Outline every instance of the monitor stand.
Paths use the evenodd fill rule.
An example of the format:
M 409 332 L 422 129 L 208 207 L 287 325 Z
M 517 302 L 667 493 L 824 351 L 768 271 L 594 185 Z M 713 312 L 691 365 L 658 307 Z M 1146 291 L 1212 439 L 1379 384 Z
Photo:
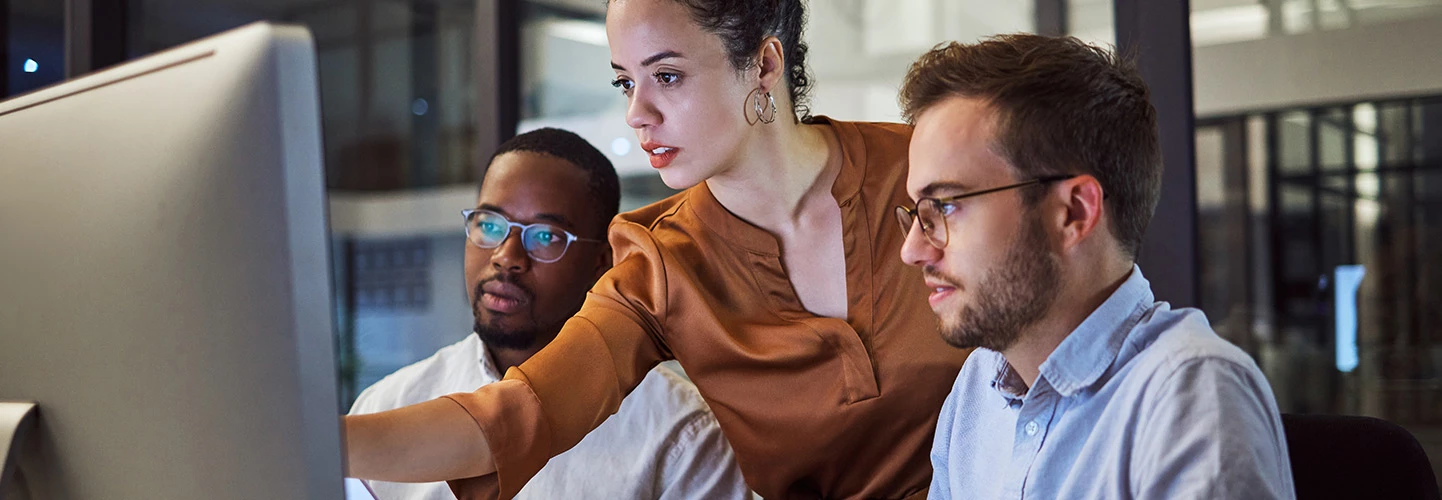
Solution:
M 15 489 L 13 473 L 19 461 L 22 446 L 35 425 L 37 404 L 30 402 L 0 402 L 0 500 L 4 500 L 8 493 Z

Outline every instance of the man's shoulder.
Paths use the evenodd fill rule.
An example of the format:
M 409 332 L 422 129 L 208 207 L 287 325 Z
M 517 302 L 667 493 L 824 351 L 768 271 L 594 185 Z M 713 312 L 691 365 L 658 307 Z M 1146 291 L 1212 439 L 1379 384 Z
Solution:
M 1163 305 L 1143 319 L 1143 327 L 1153 329 L 1140 340 L 1134 336 L 1128 343 L 1141 343 L 1127 346 L 1140 350 L 1129 362 L 1129 379 L 1157 389 L 1177 378 L 1180 373 L 1187 372 L 1193 377 L 1209 374 L 1216 375 L 1226 374 L 1227 379 L 1237 376 L 1254 381 L 1264 381 L 1265 377 L 1251 356 L 1240 348 L 1220 336 L 1214 331 L 1201 311 L 1188 308 L 1172 310 Z
M 479 366 L 479 359 L 475 359 L 477 338 L 473 334 L 456 343 L 442 348 L 427 358 L 406 366 L 384 377 L 363 391 L 357 398 L 351 409 L 350 414 L 374 413 L 428 401 L 447 394 L 475 390 L 486 382 L 475 375 L 462 376 L 467 373 L 479 373 L 479 368 L 468 370 L 470 363 Z
M 1135 360 L 1154 365 L 1159 369 L 1168 369 L 1199 360 L 1209 360 L 1255 366 L 1251 358 L 1246 352 L 1220 336 L 1213 330 L 1204 314 L 1199 310 L 1188 308 L 1172 310 L 1164 306 L 1145 317 L 1146 327 L 1156 330 L 1149 343 L 1141 351 Z

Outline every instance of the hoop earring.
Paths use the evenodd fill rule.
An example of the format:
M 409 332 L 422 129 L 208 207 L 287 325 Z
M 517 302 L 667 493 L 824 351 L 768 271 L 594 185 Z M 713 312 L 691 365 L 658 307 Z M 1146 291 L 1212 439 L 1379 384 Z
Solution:
M 757 120 L 761 123 L 770 124 L 776 120 L 778 111 L 775 103 L 774 98 L 770 92 L 765 92 L 765 96 L 769 105 L 769 115 L 763 107 L 760 92 L 753 92 L 753 107 Z

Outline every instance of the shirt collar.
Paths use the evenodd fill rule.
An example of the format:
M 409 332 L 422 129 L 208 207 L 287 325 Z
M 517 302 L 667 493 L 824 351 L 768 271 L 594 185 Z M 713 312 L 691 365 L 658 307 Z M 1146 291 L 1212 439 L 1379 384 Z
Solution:
M 1154 302 L 1152 291 L 1140 268 L 1134 264 L 1130 276 L 1103 304 L 1091 313 L 1071 334 L 1067 336 L 1040 367 L 1040 376 L 1063 397 L 1069 397 L 1092 385 L 1103 376 L 1115 360 L 1129 333 Z
M 1005 359 L 1001 353 L 983 348 L 978 348 L 970 356 L 975 357 L 988 356 L 996 374 L 990 383 L 991 387 L 997 391 L 1010 403 L 1017 403 L 1026 396 L 1028 389 L 1025 383 Z
M 687 190 L 687 206 L 708 228 L 724 237 L 727 241 L 753 253 L 770 256 L 780 256 L 780 245 L 774 235 L 737 217 L 720 204 L 704 181 Z M 836 135 L 841 147 L 842 166 L 832 187 L 832 193 L 838 204 L 846 202 L 860 193 L 865 172 L 863 163 L 856 160 L 866 158 L 866 149 L 864 139 L 854 123 L 837 121 L 824 116 L 816 116 L 809 123 L 829 126 Z
M 831 128 L 839 144 L 842 164 L 831 190 L 834 198 L 839 204 L 846 203 L 861 193 L 865 172 L 865 165 L 869 156 L 865 139 L 856 124 L 852 122 L 835 121 L 825 116 L 815 116 L 809 123 L 820 125 L 825 124 Z
M 498 369 L 485 347 L 484 342 L 480 340 L 478 334 L 472 333 L 474 348 L 474 355 L 479 361 L 481 369 L 483 374 L 493 380 L 501 380 L 504 376 Z

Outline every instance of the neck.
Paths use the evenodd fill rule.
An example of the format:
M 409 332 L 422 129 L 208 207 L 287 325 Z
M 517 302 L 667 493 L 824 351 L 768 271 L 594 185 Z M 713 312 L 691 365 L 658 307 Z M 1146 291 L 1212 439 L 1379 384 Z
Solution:
M 1062 288 L 1052 306 L 1042 318 L 1024 329 L 1014 344 L 1002 352 L 1007 362 L 1028 387 L 1032 387 L 1039 376 L 1040 365 L 1044 363 L 1060 344 L 1128 279 L 1133 268 L 1128 261 L 1124 266 L 1120 263 L 1099 263 L 1075 266 L 1063 278 L 1061 284 Z
M 492 348 L 487 346 L 486 351 L 491 358 L 492 362 L 499 372 L 504 376 L 505 372 L 511 368 L 518 366 L 528 359 L 537 352 L 539 348 L 523 350 L 503 349 Z
M 834 201 L 829 191 L 841 164 L 840 146 L 828 126 L 793 123 L 784 116 L 773 124 L 757 124 L 749 141 L 741 147 L 732 167 L 706 181 L 708 187 L 715 197 L 726 209 L 744 220 L 763 228 L 773 230 L 795 225 L 803 216 L 806 207 L 822 199 Z

